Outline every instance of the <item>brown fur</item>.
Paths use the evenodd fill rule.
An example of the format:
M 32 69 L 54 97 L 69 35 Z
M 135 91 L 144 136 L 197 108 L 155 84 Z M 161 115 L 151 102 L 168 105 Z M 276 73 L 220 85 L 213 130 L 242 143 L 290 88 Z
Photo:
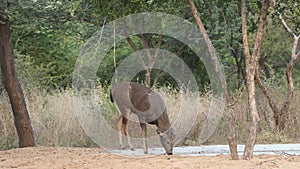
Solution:
M 129 97 L 131 102 L 135 109 L 139 110 L 137 111 L 142 111 L 142 112 L 146 111 L 151 108 L 150 107 L 149 95 L 152 91 L 148 88 L 144 86 L 134 83 L 130 83 L 131 90 L 130 88 L 129 93 Z
M 128 124 L 128 120 L 131 112 L 137 115 L 139 119 L 140 125 L 142 129 L 144 144 L 144 152 L 148 154 L 147 142 L 146 138 L 147 136 L 147 132 L 146 123 L 158 126 L 157 133 L 161 134 L 167 131 L 171 126 L 167 112 L 167 109 L 161 97 L 157 93 L 146 87 L 142 85 L 136 83 L 130 82 L 119 84 L 113 87 L 110 94 L 111 100 L 116 103 L 118 107 L 120 112 L 120 116 L 117 122 L 118 133 L 119 135 L 119 141 L 122 148 L 124 148 L 122 142 L 122 136 L 121 131 L 123 126 L 124 134 L 131 149 L 134 149 L 131 145 L 129 137 L 127 128 Z M 168 154 L 172 154 L 173 143 L 171 147 L 167 150 L 164 146 Z M 173 139 L 173 132 L 168 132 L 169 136 Z

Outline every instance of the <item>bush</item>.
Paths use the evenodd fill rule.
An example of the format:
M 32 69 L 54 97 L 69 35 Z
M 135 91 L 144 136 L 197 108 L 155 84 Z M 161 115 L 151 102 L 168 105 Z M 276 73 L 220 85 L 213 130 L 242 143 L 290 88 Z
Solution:
M 73 97 L 73 91 L 69 89 L 49 93 L 37 89 L 33 90 L 25 89 L 24 91 L 30 116 L 36 139 L 37 145 L 48 146 L 69 146 L 92 147 L 97 145 L 88 137 L 78 121 L 74 108 Z M 257 143 L 278 143 L 299 142 L 300 134 L 300 119 L 299 108 L 300 91 L 296 89 L 289 116 L 286 129 L 282 132 L 274 131 L 274 120 L 271 111 L 266 102 L 265 97 L 259 94 L 257 98 L 260 117 L 260 126 L 257 139 Z M 14 126 L 12 113 L 8 97 L 4 91 L 0 96 L 0 150 L 14 148 L 18 146 L 18 141 L 16 131 Z M 200 99 L 201 103 L 201 112 L 198 112 L 196 122 L 190 132 L 181 142 L 178 146 L 199 145 L 198 140 L 199 134 L 203 128 L 203 124 L 207 119 L 211 96 L 209 92 L 201 95 Z M 116 107 L 109 100 L 109 90 L 99 87 L 94 90 L 96 101 L 104 111 L 103 115 L 109 125 L 116 129 L 115 122 L 118 117 L 118 113 Z M 244 143 L 247 137 L 249 121 L 249 116 L 246 105 L 247 101 L 246 93 L 241 91 L 235 95 L 238 115 L 239 143 Z M 171 122 L 177 118 L 177 113 L 180 108 L 180 104 L 182 99 L 178 91 L 166 88 L 154 89 L 161 95 L 166 102 Z M 204 144 L 227 144 L 226 134 L 228 129 L 223 117 L 214 133 Z M 138 123 L 130 122 L 129 127 L 130 136 L 135 137 L 141 137 L 141 130 Z M 148 136 L 156 135 L 156 127 L 148 125 Z M 278 98 L 278 102 L 282 101 L 282 97 L 279 91 L 275 96 Z M 137 145 L 142 146 L 141 143 L 133 141 L 133 145 Z M 94 114 L 98 111 L 91 110 Z

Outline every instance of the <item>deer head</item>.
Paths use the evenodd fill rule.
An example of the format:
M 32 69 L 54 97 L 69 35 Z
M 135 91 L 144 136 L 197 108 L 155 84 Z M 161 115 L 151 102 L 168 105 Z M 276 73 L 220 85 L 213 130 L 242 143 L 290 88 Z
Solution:
M 171 126 L 167 131 L 161 131 L 159 130 L 157 131 L 159 135 L 161 143 L 165 150 L 168 155 L 172 155 L 173 153 L 174 140 L 175 138 L 174 130 Z

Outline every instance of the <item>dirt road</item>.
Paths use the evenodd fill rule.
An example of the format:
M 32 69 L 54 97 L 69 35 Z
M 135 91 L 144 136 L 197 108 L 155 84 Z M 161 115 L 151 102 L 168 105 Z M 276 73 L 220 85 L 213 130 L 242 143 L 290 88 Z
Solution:
M 15 168 L 22 169 L 72 169 L 76 168 L 80 169 L 87 168 L 85 169 L 94 168 L 117 169 L 122 168 L 126 169 L 147 168 L 151 169 L 156 168 L 174 169 L 189 168 L 220 169 L 267 169 L 273 168 L 280 169 L 300 169 L 300 156 L 280 155 L 256 155 L 253 160 L 248 161 L 240 160 L 236 161 L 230 160 L 230 157 L 226 155 L 208 156 L 199 156 L 195 157 L 174 155 L 172 156 L 165 156 L 165 155 L 146 157 L 147 156 L 129 157 L 119 156 L 103 152 L 100 148 L 72 148 L 50 147 L 36 147 L 34 148 L 30 148 L 16 149 L 4 151 L 0 151 L 0 168 L 3 169 Z

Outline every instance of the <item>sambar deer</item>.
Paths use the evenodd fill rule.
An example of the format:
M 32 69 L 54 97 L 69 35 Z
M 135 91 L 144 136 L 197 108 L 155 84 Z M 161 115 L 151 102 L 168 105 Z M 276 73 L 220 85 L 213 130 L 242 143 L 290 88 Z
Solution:
M 110 91 L 110 98 L 112 102 L 115 102 L 120 112 L 120 115 L 117 121 L 117 128 L 119 137 L 119 141 L 121 148 L 124 148 L 122 142 L 122 133 L 121 131 L 123 126 L 124 134 L 131 149 L 134 150 L 130 142 L 128 131 L 128 119 L 130 118 L 130 114 L 133 113 L 137 115 L 139 120 L 140 125 L 142 130 L 144 146 L 144 153 L 148 155 L 147 136 L 147 130 L 146 123 L 157 126 L 157 132 L 159 135 L 161 143 L 165 150 L 168 155 L 173 155 L 174 132 L 172 127 L 167 113 L 167 109 L 163 100 L 157 93 L 153 91 L 149 88 L 140 84 L 131 82 L 126 82 L 114 86 Z

